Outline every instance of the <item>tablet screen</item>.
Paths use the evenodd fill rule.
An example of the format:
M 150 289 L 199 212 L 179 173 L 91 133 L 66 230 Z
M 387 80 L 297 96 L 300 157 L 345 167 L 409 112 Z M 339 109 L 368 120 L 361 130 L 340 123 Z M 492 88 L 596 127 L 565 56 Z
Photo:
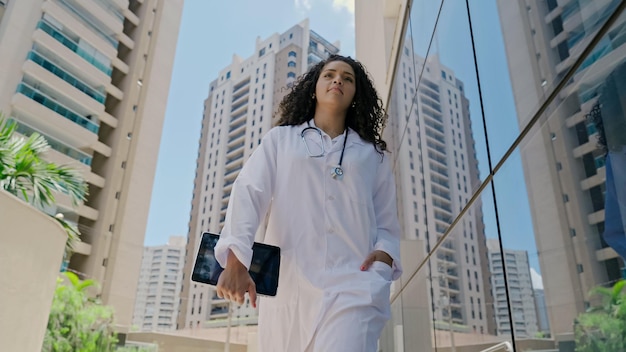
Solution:
M 278 280 L 280 261 L 280 248 L 262 243 L 255 242 L 253 246 L 253 255 L 250 267 L 249 272 L 256 285 L 256 289 L 258 294 L 270 296 L 275 296 L 278 285 Z M 218 235 L 204 232 L 202 237 L 192 274 L 192 281 L 203 283 L 215 286 L 220 275 L 223 270 L 215 258 L 214 249 L 216 244 L 219 239 Z

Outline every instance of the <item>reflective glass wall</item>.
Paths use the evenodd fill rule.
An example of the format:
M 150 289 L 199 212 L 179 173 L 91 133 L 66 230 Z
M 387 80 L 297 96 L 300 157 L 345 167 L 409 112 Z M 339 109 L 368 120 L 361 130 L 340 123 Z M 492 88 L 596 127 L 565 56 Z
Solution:
M 409 3 L 410 12 L 399 54 L 388 107 L 390 118 L 385 134 L 391 147 L 398 189 L 398 201 L 405 240 L 402 247 L 405 273 L 392 289 L 392 317 L 380 341 L 381 351 L 623 351 L 626 347 L 626 300 L 621 289 L 626 253 L 626 20 L 626 0 L 415 0 Z

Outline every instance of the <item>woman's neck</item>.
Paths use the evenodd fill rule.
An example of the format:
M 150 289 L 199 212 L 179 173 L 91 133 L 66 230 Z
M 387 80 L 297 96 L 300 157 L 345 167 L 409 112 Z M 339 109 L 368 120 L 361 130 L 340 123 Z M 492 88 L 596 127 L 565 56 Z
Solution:
M 316 112 L 314 116 L 314 120 L 315 126 L 322 130 L 332 138 L 334 138 L 344 133 L 345 129 L 345 114 L 328 114 Z

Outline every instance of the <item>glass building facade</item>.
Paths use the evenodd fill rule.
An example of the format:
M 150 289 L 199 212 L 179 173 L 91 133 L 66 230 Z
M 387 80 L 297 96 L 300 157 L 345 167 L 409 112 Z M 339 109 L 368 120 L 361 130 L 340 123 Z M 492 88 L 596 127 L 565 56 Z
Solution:
M 626 252 L 626 32 L 625 0 L 490 0 L 486 1 L 434 0 L 390 1 L 356 3 L 357 57 L 372 71 L 390 117 L 383 136 L 392 148 L 400 214 L 404 237 L 402 248 L 404 276 L 392 286 L 392 316 L 379 343 L 381 351 L 623 351 L 626 346 L 626 293 L 611 288 L 621 288 Z M 358 38 L 365 35 L 370 43 L 381 43 L 367 31 L 378 29 L 387 37 L 381 59 Z

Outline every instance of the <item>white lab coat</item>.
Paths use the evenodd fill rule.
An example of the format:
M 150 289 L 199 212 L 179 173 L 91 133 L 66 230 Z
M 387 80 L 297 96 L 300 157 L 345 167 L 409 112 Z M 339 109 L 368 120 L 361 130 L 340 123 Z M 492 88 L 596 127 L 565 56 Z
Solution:
M 375 351 L 379 336 L 390 315 L 389 294 L 391 282 L 401 275 L 399 251 L 400 233 L 397 215 L 395 188 L 389 153 L 382 157 L 371 144 L 363 141 L 353 129 L 349 130 L 343 161 L 344 177 L 340 180 L 332 178 L 330 174 L 339 161 L 345 133 L 332 140 L 322 131 L 326 152 L 323 157 L 311 158 L 300 135 L 305 125 L 277 127 L 270 130 L 246 163 L 234 184 L 221 237 L 216 247 L 216 259 L 225 267 L 229 247 L 240 261 L 249 268 L 252 254 L 251 248 L 257 229 L 269 209 L 270 213 L 264 243 L 280 246 L 282 255 L 278 291 L 276 297 L 261 297 L 259 304 L 259 347 L 262 352 L 334 351 Z M 368 271 L 361 271 L 360 267 L 366 256 L 376 249 L 384 251 L 393 258 L 393 268 L 376 261 Z

